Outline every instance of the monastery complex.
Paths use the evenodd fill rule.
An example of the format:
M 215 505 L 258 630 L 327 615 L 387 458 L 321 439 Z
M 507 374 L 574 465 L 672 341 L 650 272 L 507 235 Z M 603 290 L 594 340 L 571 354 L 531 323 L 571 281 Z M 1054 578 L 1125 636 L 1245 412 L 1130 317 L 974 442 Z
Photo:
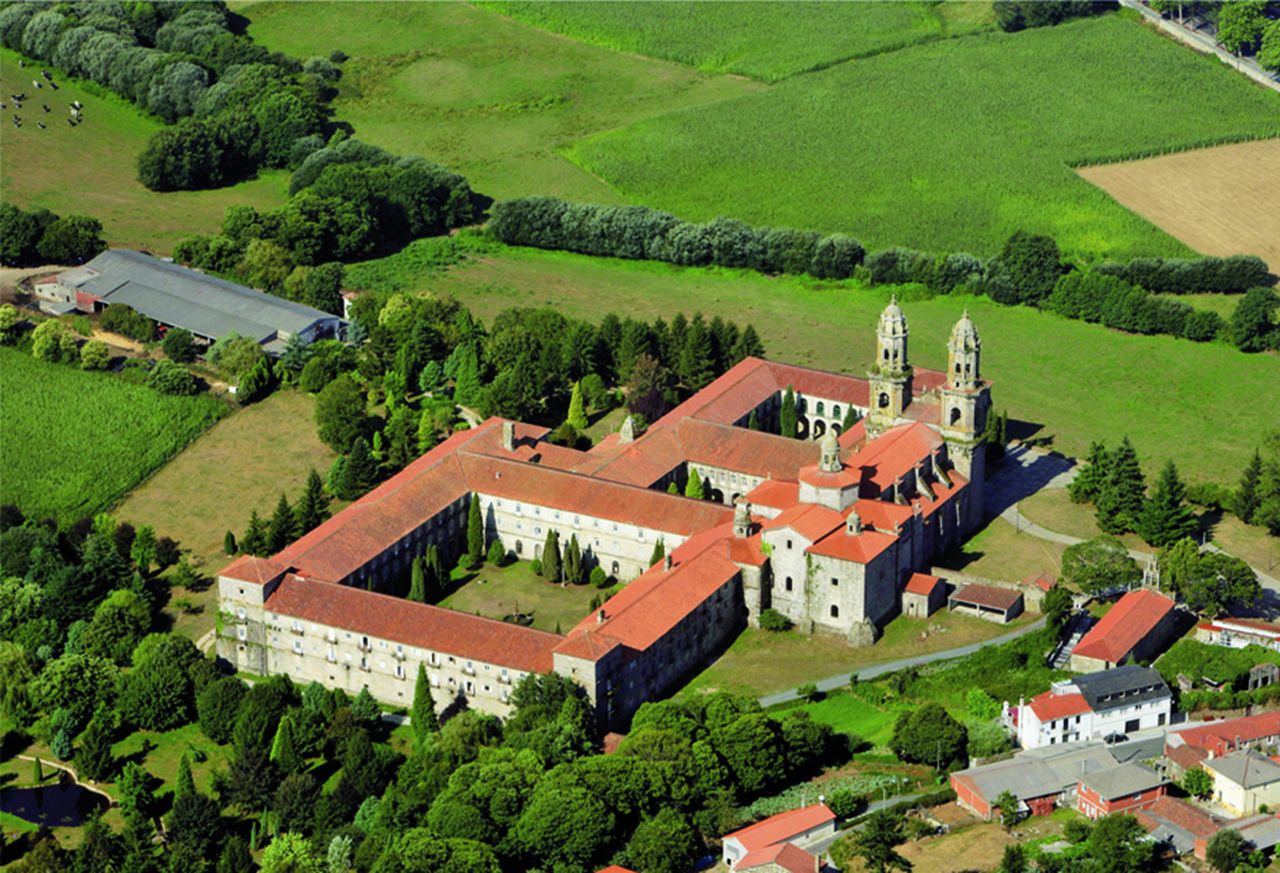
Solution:
M 446 440 L 351 506 L 270 558 L 242 556 L 220 571 L 218 655 L 237 670 L 369 692 L 387 703 L 408 705 L 419 664 L 425 664 L 439 706 L 461 697 L 472 707 L 504 716 L 513 684 L 530 672 L 556 671 L 585 686 L 605 727 L 625 726 L 639 704 L 662 695 L 771 607 L 787 616 L 802 632 L 838 635 L 857 645 L 870 645 L 901 608 L 903 586 L 981 520 L 989 385 L 980 378 L 980 338 L 966 313 L 950 333 L 946 373 L 911 368 L 906 318 L 894 301 L 879 319 L 875 365 L 864 379 L 752 358 L 746 359 L 635 437 L 629 423 L 586 452 L 550 444 L 546 428 L 494 418 Z M 393 597 L 412 560 L 434 543 L 451 559 L 462 552 L 471 500 L 480 502 L 487 535 L 520 559 L 538 559 L 549 529 L 578 540 L 586 559 L 629 584 L 563 636 Z M 786 389 L 795 392 L 801 440 L 775 435 Z M 698 501 L 667 492 L 695 475 L 705 478 L 710 499 Z M 851 406 L 864 417 L 845 431 L 840 428 Z M 660 540 L 667 557 L 647 566 Z M 753 413 L 762 430 L 748 429 Z

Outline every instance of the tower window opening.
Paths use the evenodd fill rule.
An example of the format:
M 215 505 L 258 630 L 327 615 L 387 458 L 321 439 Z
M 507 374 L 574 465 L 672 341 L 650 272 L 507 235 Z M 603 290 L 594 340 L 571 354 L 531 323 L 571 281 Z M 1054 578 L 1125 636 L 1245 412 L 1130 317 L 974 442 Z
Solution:
M 830 617 L 835 618 L 839 618 L 839 607 L 836 605 L 832 605 L 830 608 Z
M 950 415 L 950 424 L 955 425 L 961 418 L 962 414 L 960 409 L 957 407 L 951 410 Z
M 880 408 L 887 408 L 890 402 L 888 394 L 882 392 L 879 396 L 878 400 L 878 404 Z

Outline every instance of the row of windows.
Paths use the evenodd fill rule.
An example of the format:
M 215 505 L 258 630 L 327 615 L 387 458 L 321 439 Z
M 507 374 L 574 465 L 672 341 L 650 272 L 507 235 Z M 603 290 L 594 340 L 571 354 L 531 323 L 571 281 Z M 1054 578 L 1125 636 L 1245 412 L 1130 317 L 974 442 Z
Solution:
M 525 508 L 521 502 L 514 502 L 510 504 L 515 515 L 522 516 Z M 552 519 L 557 521 L 562 520 L 562 513 L 557 510 L 549 510 L 548 514 Z M 493 497 L 492 502 L 496 509 L 504 509 L 503 499 Z M 602 528 L 600 519 L 593 517 L 589 517 L 592 527 L 598 529 Z M 542 517 L 541 506 L 532 503 L 533 516 Z M 575 528 L 582 526 L 581 516 L 574 514 L 572 523 Z M 641 540 L 645 539 L 645 529 L 636 526 L 636 536 Z M 615 532 L 621 532 L 622 528 L 618 522 L 607 522 Z M 540 528 L 535 529 L 540 532 Z

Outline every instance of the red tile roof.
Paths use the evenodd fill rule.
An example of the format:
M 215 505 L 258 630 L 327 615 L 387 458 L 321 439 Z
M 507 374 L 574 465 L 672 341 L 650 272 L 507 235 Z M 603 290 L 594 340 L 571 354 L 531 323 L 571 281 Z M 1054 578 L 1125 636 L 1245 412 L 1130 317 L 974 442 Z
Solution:
M 547 672 L 553 668 L 552 650 L 564 640 L 559 635 L 347 586 L 311 580 L 289 573 L 265 603 L 269 612 L 364 635 L 528 672 Z
M 821 469 L 818 464 L 811 464 L 800 469 L 797 476 L 800 481 L 816 488 L 829 489 L 841 489 L 858 487 L 863 478 L 863 468 L 844 465 L 839 471 L 831 472 Z
M 864 564 L 869 563 L 891 546 L 897 540 L 894 535 L 882 533 L 865 528 L 857 534 L 850 534 L 842 521 L 841 526 L 807 548 L 805 552 Z M 847 512 L 842 518 L 847 517 Z
M 756 488 L 747 494 L 747 498 L 753 505 L 781 509 L 792 506 L 798 502 L 798 494 L 799 486 L 797 481 L 774 479 L 767 479 Z
M 1035 587 L 1047 592 L 1056 584 L 1056 579 L 1052 576 L 1043 572 L 1039 572 L 1026 577 L 1022 580 L 1022 584 L 1031 587 Z
M 735 868 L 737 870 L 747 870 L 770 865 L 775 868 L 780 868 L 788 873 L 816 873 L 819 869 L 819 858 L 793 844 L 784 842 L 762 849 L 750 852 L 739 861 Z
M 1241 743 L 1249 743 L 1264 738 L 1280 735 L 1280 711 L 1270 711 L 1247 716 L 1205 723 L 1201 726 L 1184 729 L 1170 735 L 1171 739 L 1175 737 L 1184 745 L 1201 748 L 1216 755 L 1224 754 L 1235 747 L 1237 740 Z
M 1141 589 L 1124 595 L 1083 638 L 1073 651 L 1073 656 L 1078 655 L 1111 663 L 1120 663 L 1175 607 L 1174 601 L 1151 589 Z
M 249 555 L 244 555 L 237 558 L 219 572 L 219 575 L 258 585 L 265 585 L 275 580 L 288 570 L 288 566 L 268 559 Z
M 842 513 L 834 509 L 816 504 L 796 504 L 763 524 L 764 530 L 774 530 L 782 528 L 789 528 L 811 543 L 815 542 L 837 528 L 843 528 L 845 518 Z
M 1159 827 L 1162 819 L 1190 833 L 1197 838 L 1205 838 L 1212 837 L 1226 824 L 1227 820 L 1216 816 L 1185 801 L 1165 795 L 1159 798 L 1149 806 L 1133 813 L 1146 830 L 1153 831 Z
M 1006 611 L 1010 609 L 1022 598 L 1022 594 L 1016 590 L 987 585 L 975 584 L 970 584 L 962 587 L 951 595 L 951 599 L 967 604 L 972 604 Z
M 1165 750 L 1165 757 L 1185 770 L 1201 766 L 1208 757 L 1208 752 L 1202 748 L 1186 745 L 1174 747 L 1166 745 Z
M 596 872 L 599 873 L 635 873 L 631 870 L 617 865 L 612 865 Z
M 1080 693 L 1055 694 L 1051 691 L 1046 691 L 1029 701 L 1029 706 L 1042 724 L 1058 719 L 1086 713 L 1091 711 L 1086 699 Z
M 943 584 L 941 578 L 921 573 L 913 573 L 909 579 L 905 587 L 905 591 L 909 593 L 929 596 L 939 585 Z
M 836 816 L 823 802 L 771 816 L 750 826 L 723 836 L 723 840 L 736 839 L 747 851 L 751 852 L 784 842 L 820 826 L 835 820 Z
M 919 461 L 930 456 L 943 442 L 941 436 L 925 424 L 914 422 L 893 427 L 877 438 L 868 442 L 863 449 L 850 457 L 846 462 L 851 468 L 865 468 L 865 473 L 861 478 L 863 483 L 871 482 L 882 491 L 894 485 L 895 481 L 911 472 Z

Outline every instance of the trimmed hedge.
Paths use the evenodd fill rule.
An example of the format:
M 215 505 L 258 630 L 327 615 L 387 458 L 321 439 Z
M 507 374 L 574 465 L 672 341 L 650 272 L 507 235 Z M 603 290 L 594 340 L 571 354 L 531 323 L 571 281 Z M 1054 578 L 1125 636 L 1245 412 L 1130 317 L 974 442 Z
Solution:
M 1268 283 L 1268 265 L 1262 258 L 1251 255 L 1234 255 L 1227 257 L 1208 256 L 1194 259 L 1137 258 L 1125 263 L 1104 263 L 1095 268 L 1097 272 L 1117 277 L 1133 285 L 1138 285 L 1153 293 L 1187 294 L 1200 293 L 1242 293 L 1250 288 Z

